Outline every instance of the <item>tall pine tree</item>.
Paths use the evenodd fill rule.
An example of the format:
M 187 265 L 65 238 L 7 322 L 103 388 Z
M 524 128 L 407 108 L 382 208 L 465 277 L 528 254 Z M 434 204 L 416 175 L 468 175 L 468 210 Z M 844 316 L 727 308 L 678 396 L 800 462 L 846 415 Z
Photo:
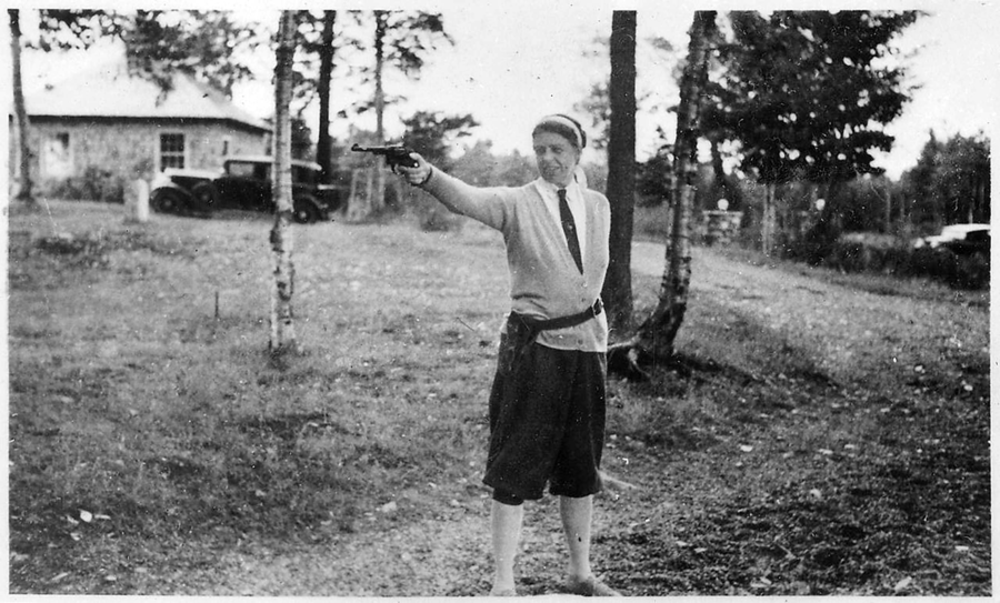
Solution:
M 611 329 L 620 332 L 630 331 L 633 299 L 631 285 L 631 256 L 632 228 L 636 183 L 635 179 L 636 137 L 636 35 L 637 17 L 635 11 L 613 11 L 610 44 L 611 73 L 609 89 L 610 105 L 610 123 L 608 147 L 608 172 L 607 195 L 611 205 L 611 228 L 609 246 L 610 261 L 602 293 Z

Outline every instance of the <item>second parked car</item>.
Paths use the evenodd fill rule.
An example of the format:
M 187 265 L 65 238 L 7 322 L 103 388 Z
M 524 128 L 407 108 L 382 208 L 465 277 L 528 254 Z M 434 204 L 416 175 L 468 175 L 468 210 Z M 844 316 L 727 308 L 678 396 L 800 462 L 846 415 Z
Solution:
M 918 239 L 913 243 L 916 249 L 924 248 L 948 250 L 959 255 L 970 255 L 981 254 L 988 257 L 991 243 L 991 229 L 989 224 L 970 223 L 944 226 L 939 234 L 925 237 Z

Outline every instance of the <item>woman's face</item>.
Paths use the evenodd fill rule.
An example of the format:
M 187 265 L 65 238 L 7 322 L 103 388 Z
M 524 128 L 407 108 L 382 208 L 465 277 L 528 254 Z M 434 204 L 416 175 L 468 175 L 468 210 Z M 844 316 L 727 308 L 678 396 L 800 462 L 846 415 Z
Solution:
M 575 169 L 580 159 L 580 152 L 570 141 L 558 134 L 546 131 L 540 131 L 533 136 L 533 147 L 539 172 L 543 179 L 555 185 L 564 187 L 569 185 L 573 180 Z

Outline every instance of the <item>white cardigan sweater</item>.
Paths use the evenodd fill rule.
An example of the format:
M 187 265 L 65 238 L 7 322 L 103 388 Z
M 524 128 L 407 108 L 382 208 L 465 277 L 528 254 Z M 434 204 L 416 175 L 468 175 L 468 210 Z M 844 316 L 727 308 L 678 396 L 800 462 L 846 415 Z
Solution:
M 582 189 L 586 217 L 584 225 L 577 225 L 579 232 L 585 229 L 587 244 L 583 259 L 584 271 L 580 273 L 567 247 L 561 225 L 548 210 L 539 190 L 542 182 L 536 181 L 520 187 L 475 187 L 434 168 L 431 176 L 424 188 L 453 212 L 467 216 L 501 232 L 505 241 L 510 275 L 511 310 L 539 319 L 549 319 L 578 313 L 591 306 L 600 295 L 609 261 L 610 206 L 606 197 L 597 191 Z M 576 327 L 541 332 L 537 343 L 556 349 L 602 352 L 607 351 L 608 329 L 606 314 L 602 314 Z

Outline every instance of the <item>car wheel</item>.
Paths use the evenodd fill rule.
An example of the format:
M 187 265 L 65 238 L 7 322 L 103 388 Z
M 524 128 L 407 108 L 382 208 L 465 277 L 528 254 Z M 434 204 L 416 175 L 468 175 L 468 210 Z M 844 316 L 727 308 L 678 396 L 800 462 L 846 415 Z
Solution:
M 313 223 L 319 220 L 319 210 L 311 203 L 307 201 L 302 201 L 300 202 L 296 202 L 293 207 L 293 218 L 296 223 L 307 224 Z
M 195 211 L 202 211 L 209 212 L 217 206 L 218 192 L 214 185 L 209 182 L 202 182 L 193 187 L 191 193 Z
M 185 201 L 181 194 L 171 189 L 160 189 L 153 194 L 150 204 L 153 210 L 159 213 L 179 213 L 184 206 Z

